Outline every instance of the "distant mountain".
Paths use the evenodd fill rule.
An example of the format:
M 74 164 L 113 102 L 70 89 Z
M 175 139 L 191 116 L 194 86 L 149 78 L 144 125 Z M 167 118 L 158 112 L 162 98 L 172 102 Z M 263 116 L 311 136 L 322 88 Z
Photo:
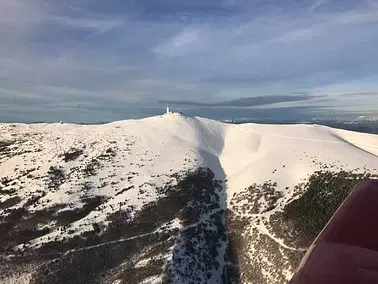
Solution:
M 350 121 L 336 120 L 316 120 L 315 123 L 325 125 L 330 127 L 348 130 L 365 133 L 378 134 L 378 120 L 373 117 L 360 117 L 358 118 Z
M 0 124 L 0 242 L 0 283 L 283 283 L 287 282 L 309 245 L 356 183 L 361 180 L 378 175 L 378 136 L 315 125 L 287 125 L 229 124 L 198 117 L 191 118 L 174 114 L 135 120 L 129 120 L 100 125 L 50 124 Z

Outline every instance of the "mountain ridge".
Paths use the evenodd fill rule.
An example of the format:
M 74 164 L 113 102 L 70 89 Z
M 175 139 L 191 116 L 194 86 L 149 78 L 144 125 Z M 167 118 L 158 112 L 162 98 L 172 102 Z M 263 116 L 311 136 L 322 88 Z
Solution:
M 217 265 L 197 275 L 199 283 L 206 283 L 209 270 L 213 271 L 213 283 L 219 283 L 231 261 L 221 260 L 222 255 L 229 255 L 226 248 L 231 241 L 222 237 L 227 226 L 231 228 L 240 222 L 247 222 L 245 226 L 250 232 L 243 231 L 242 235 L 254 237 L 255 241 L 248 241 L 246 251 L 251 250 L 250 259 L 258 269 L 254 275 L 261 283 L 279 283 L 290 278 L 295 262 L 285 261 L 282 271 L 276 271 L 277 261 L 258 260 L 267 248 L 256 254 L 261 243 L 268 243 L 288 255 L 305 251 L 305 247 L 298 247 L 285 241 L 274 227 L 285 207 L 304 193 L 297 188 L 314 174 L 320 171 L 336 172 L 340 171 L 376 174 L 378 165 L 378 135 L 363 134 L 316 125 L 290 125 L 230 124 L 199 117 L 190 117 L 174 114 L 135 120 L 120 121 L 102 125 L 51 124 L 0 124 L 3 139 L 0 143 L 0 205 L 2 224 L 17 236 L 28 229 L 29 236 L 20 236 L 18 241 L 9 241 L 8 252 L 2 252 L 3 256 L 23 254 L 46 249 L 51 244 L 59 245 L 88 237 L 93 244 L 72 244 L 75 255 L 87 248 L 96 249 L 99 244 L 118 245 L 117 239 L 129 242 L 158 234 L 168 237 L 163 241 L 166 251 L 156 259 L 166 258 L 165 264 L 156 260 L 159 265 L 167 266 L 175 254 L 182 255 L 181 250 L 199 243 L 210 248 L 206 240 L 189 239 L 187 230 L 196 229 L 197 235 L 210 236 L 215 229 L 221 250 L 217 254 Z M 198 199 L 196 207 L 186 197 L 193 189 L 185 175 L 192 181 L 198 180 L 195 189 L 202 198 Z M 182 278 L 186 274 L 173 263 L 173 279 L 182 283 L 190 280 Z M 180 212 L 192 212 L 186 221 L 175 216 L 183 216 Z M 167 214 L 165 210 L 177 212 L 160 220 L 157 216 Z M 206 172 L 195 170 L 202 167 L 210 169 L 214 175 Z M 116 225 L 130 227 L 129 231 L 120 231 Z M 141 269 L 126 261 L 128 269 Z M 198 259 L 192 258 L 183 263 L 196 263 Z M 142 252 L 135 252 L 135 257 L 142 258 Z M 124 277 L 119 276 L 121 283 L 128 283 Z M 157 212 L 155 217 L 146 218 L 152 212 Z M 154 281 L 163 281 L 160 273 Z M 142 222 L 152 223 L 143 229 Z M 151 245 L 159 242 L 159 238 L 151 241 Z M 207 213 L 200 208 L 212 208 Z M 264 272 L 263 263 L 270 269 Z M 182 226 L 185 222 L 190 222 L 188 227 Z M 137 228 L 138 233 L 130 233 Z M 278 280 L 274 282 L 274 274 Z

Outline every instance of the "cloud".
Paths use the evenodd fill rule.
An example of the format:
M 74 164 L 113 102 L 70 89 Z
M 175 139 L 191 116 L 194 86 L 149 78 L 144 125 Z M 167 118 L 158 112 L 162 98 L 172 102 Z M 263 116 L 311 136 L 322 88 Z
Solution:
M 376 60 L 372 58 L 373 50 L 372 42 L 377 32 L 373 28 L 372 19 L 378 14 L 375 12 L 361 11 L 343 13 L 339 15 L 325 15 L 310 17 L 299 16 L 292 20 L 293 15 L 287 16 L 281 15 L 267 19 L 256 20 L 226 27 L 205 25 L 196 26 L 197 34 L 202 34 L 193 45 L 186 45 L 183 51 L 171 44 L 183 31 L 173 36 L 166 42 L 158 45 L 155 50 L 160 60 L 165 60 L 165 66 L 168 71 L 174 74 L 190 74 L 201 82 L 210 83 L 213 78 L 220 78 L 222 85 L 239 81 L 248 81 L 262 85 L 273 84 L 283 81 L 291 81 L 296 85 L 302 79 L 313 78 L 311 83 L 315 85 L 323 82 L 323 77 L 328 77 L 330 81 L 348 79 L 341 77 L 342 73 L 352 77 L 373 73 L 377 69 Z M 180 55 L 180 65 L 175 60 L 176 56 Z M 363 27 L 364 33 L 356 32 Z M 161 46 L 168 47 L 161 52 Z
M 159 103 L 164 104 L 178 105 L 189 106 L 214 107 L 246 107 L 267 105 L 285 102 L 292 102 L 312 100 L 319 97 L 315 96 L 301 95 L 279 95 L 281 96 L 273 95 L 268 96 L 261 96 L 245 98 L 241 98 L 233 100 L 220 102 L 204 103 L 200 102 L 188 101 L 164 100 L 160 100 Z
M 351 93 L 344 93 L 341 95 L 346 96 L 378 96 L 378 91 L 374 92 L 367 92 Z
M 106 20 L 97 19 L 83 18 L 63 17 L 61 16 L 51 15 L 47 18 L 50 22 L 65 26 L 74 29 L 92 29 L 98 32 L 106 32 L 118 27 L 120 27 L 124 24 L 124 20 L 121 18 L 117 18 Z
M 310 7 L 309 12 L 313 12 L 319 7 L 322 5 L 323 5 L 328 1 L 326 0 L 318 0 L 314 1 L 314 4 Z
M 239 5 L 229 5 L 217 0 L 204 0 L 206 1 L 199 0 L 183 1 L 167 0 L 158 4 L 156 1 L 143 0 L 141 1 L 135 1 L 135 5 L 137 10 L 142 11 L 136 17 L 136 19 L 144 21 L 154 21 L 173 22 L 175 21 L 183 23 L 193 23 L 200 19 L 206 18 L 211 21 L 215 19 L 220 19 L 232 16 L 239 13 L 243 8 Z
M 169 0 L 158 4 L 154 0 L 104 2 L 99 0 L 87 1 L 1 0 L 0 5 L 0 103 L 4 110 L 22 107 L 32 100 L 45 108 L 78 101 L 91 101 L 101 106 L 105 100 L 111 105 L 121 102 L 149 105 L 161 100 L 184 102 L 189 96 L 191 101 L 204 103 L 221 102 L 236 104 L 240 98 L 262 97 L 256 101 L 241 101 L 253 105 L 268 105 L 274 101 L 284 104 L 319 107 L 320 99 L 300 99 L 284 95 L 307 92 L 321 98 L 331 107 L 360 110 L 367 109 L 378 111 L 378 102 L 375 95 L 369 96 L 370 102 L 349 94 L 376 93 L 378 89 L 378 60 L 375 48 L 378 44 L 378 31 L 376 27 L 378 8 L 373 0 L 366 2 L 349 0 L 337 5 L 334 1 L 271 1 L 253 1 L 235 0 L 231 1 L 205 0 L 179 1 Z M 284 94 L 275 98 L 264 94 Z
M 166 43 L 157 46 L 153 50 L 160 55 L 171 57 L 183 56 L 184 55 L 194 51 L 202 49 L 204 44 L 203 39 L 201 39 L 201 31 L 193 28 L 184 28 L 180 33 L 173 37 Z

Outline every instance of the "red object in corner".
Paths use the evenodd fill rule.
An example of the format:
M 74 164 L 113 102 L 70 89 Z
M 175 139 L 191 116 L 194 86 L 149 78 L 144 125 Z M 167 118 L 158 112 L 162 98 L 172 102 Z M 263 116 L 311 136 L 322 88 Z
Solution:
M 378 283 L 378 180 L 370 180 L 359 183 L 336 212 L 329 222 L 311 246 L 301 262 L 290 283 L 291 284 L 320 284 L 324 283 L 337 284 L 349 284 L 353 283 L 368 284 Z

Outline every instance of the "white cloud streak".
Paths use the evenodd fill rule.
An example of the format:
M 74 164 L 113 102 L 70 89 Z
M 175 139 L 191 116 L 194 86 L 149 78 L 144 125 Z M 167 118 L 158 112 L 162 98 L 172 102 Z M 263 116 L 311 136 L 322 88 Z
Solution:
M 94 19 L 80 18 L 67 17 L 52 15 L 48 15 L 48 19 L 50 22 L 65 26 L 74 29 L 91 29 L 95 30 L 100 33 L 109 31 L 115 28 L 121 27 L 124 23 L 124 20 L 122 18 L 118 18 L 107 20 Z
M 323 5 L 328 1 L 326 0 L 316 0 L 312 6 L 310 7 L 309 12 L 311 13 L 315 11 L 316 9 L 322 5 Z

